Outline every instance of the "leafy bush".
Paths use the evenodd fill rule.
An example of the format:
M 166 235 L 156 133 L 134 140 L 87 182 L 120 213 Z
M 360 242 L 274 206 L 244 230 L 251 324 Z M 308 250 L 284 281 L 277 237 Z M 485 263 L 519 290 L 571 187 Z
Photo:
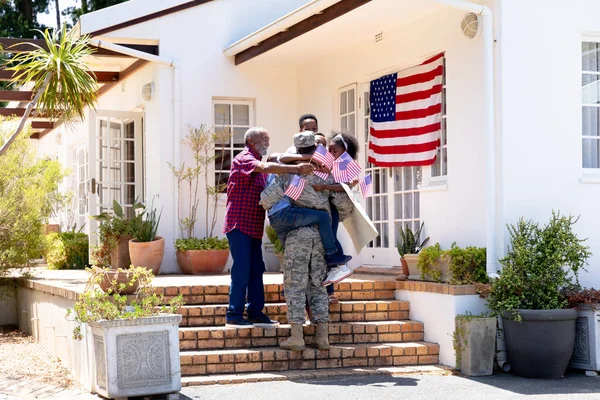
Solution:
M 175 313 L 183 304 L 182 296 L 178 295 L 170 301 L 168 307 L 163 305 L 164 296 L 156 294 L 152 285 L 153 275 L 151 271 L 143 267 L 133 267 L 127 270 L 118 269 L 118 272 L 131 272 L 132 276 L 129 282 L 119 284 L 116 280 L 110 281 L 111 285 L 105 292 L 98 286 L 105 276 L 106 270 L 102 268 L 89 268 L 90 276 L 83 292 L 78 298 L 73 309 L 68 309 L 68 315 L 74 314 L 77 325 L 73 332 L 75 339 L 82 339 L 81 327 L 83 323 L 93 322 L 102 320 L 133 319 L 152 316 L 167 313 Z M 119 294 L 126 286 L 134 285 L 137 281 L 138 288 L 132 297 Z
M 424 223 L 422 223 L 417 231 L 413 233 L 409 226 L 406 226 L 405 229 L 400 228 L 399 233 L 400 241 L 397 242 L 397 248 L 398 252 L 401 257 L 407 254 L 418 254 L 424 247 L 428 242 L 430 238 L 428 237 L 421 242 L 420 239 Z
M 448 263 L 451 277 L 450 284 L 455 285 L 462 285 L 478 283 L 487 283 L 489 280 L 486 269 L 486 249 L 472 246 L 462 248 L 453 243 L 449 250 L 442 250 L 440 245 L 437 243 L 433 246 L 427 247 L 420 252 L 418 264 L 417 265 L 421 272 L 421 278 L 424 279 L 426 275 L 431 276 L 434 280 L 439 282 L 441 278 L 441 272 L 438 263 L 441 258 L 445 258 Z
M 266 230 L 267 235 L 271 243 L 273 244 L 274 248 L 274 253 L 277 254 L 283 254 L 284 252 L 284 248 L 275 230 L 271 225 L 267 225 Z
M 43 252 L 44 243 L 43 226 L 47 221 L 52 209 L 53 194 L 58 188 L 58 182 L 63 178 L 64 174 L 59 163 L 45 159 L 38 159 L 33 148 L 28 141 L 29 129 L 17 138 L 5 154 L 0 157 L 0 274 L 5 268 L 25 265 L 29 259 L 38 258 Z M 0 145 L 9 137 L 16 127 L 16 121 L 0 117 Z
M 229 244 L 226 238 L 220 239 L 222 238 L 213 237 L 209 238 L 184 238 L 176 239 L 175 244 L 176 251 L 197 250 L 224 250 L 229 249 Z
M 495 315 L 507 312 L 511 313 L 516 320 L 520 320 L 520 314 L 515 310 L 522 309 L 561 309 L 568 306 L 565 289 L 578 285 L 578 274 L 584 267 L 591 254 L 588 246 L 583 245 L 586 239 L 579 239 L 573 231 L 573 226 L 579 219 L 572 216 L 561 216 L 559 212 L 553 212 L 549 222 L 541 227 L 535 222 L 521 218 L 516 225 L 508 225 L 511 241 L 511 247 L 506 256 L 500 260 L 502 270 L 499 277 L 492 280 L 488 305 Z
M 113 200 L 113 208 L 111 213 L 105 212 L 92 217 L 100 222 L 98 230 L 98 234 L 99 244 L 92 249 L 92 261 L 94 265 L 99 266 L 108 267 L 110 264 L 111 251 L 116 248 L 120 240 L 127 237 L 131 237 L 131 219 L 126 216 L 122 207 L 116 200 Z
M 426 274 L 427 275 L 431 276 L 434 280 L 439 282 L 441 279 L 441 272 L 437 266 L 437 260 L 443 256 L 444 252 L 441 248 L 440 244 L 436 243 L 434 246 L 430 246 L 424 249 L 420 252 L 417 266 L 421 272 L 421 279 L 425 279 Z
M 600 290 L 592 288 L 587 288 L 583 289 L 578 287 L 564 291 L 567 298 L 569 308 L 573 308 L 590 306 L 596 308 L 600 305 Z
M 71 232 L 53 233 L 46 235 L 46 250 L 44 256 L 50 269 L 83 269 L 88 265 L 89 253 L 89 241 L 88 237 L 85 233 Z

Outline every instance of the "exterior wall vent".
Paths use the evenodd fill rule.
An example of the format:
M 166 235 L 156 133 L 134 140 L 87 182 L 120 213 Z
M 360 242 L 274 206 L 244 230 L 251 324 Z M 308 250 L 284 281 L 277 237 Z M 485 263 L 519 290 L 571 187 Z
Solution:
M 126 82 L 122 82 L 121 85 L 121 92 L 125 92 L 126 90 Z
M 375 42 L 377 43 L 382 41 L 383 39 L 383 32 L 380 32 L 375 35 Z

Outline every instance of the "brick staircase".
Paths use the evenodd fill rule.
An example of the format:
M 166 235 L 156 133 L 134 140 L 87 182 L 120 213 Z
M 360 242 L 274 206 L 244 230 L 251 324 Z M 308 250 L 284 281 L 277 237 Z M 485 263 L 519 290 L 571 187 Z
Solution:
M 303 352 L 293 352 L 279 349 L 278 344 L 290 335 L 290 327 L 286 320 L 287 305 L 280 295 L 283 284 L 265 284 L 266 314 L 282 323 L 278 328 L 224 328 L 229 285 L 217 285 L 164 287 L 165 298 L 182 293 L 186 305 L 179 310 L 183 317 L 179 330 L 181 365 L 184 384 L 202 384 L 215 375 L 279 372 L 284 371 L 372 367 L 412 366 L 438 363 L 439 345 L 424 342 L 424 328 L 422 322 L 408 320 L 410 302 L 394 300 L 395 281 L 376 279 L 356 279 L 336 285 L 336 294 L 341 303 L 330 305 L 330 342 L 332 346 L 329 350 L 317 350 L 308 346 Z M 314 336 L 314 325 L 304 325 L 304 332 L 307 345 L 311 344 Z

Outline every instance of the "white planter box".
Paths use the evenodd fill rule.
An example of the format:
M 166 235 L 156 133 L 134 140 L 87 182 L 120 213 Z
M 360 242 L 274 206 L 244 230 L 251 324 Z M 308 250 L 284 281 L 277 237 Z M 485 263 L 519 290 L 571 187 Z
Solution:
M 576 324 L 576 335 L 574 348 L 569 367 L 592 371 L 600 371 L 600 309 L 590 308 L 584 309 L 579 309 Z
M 94 391 L 107 398 L 139 396 L 178 392 L 181 388 L 181 374 L 179 348 L 178 327 L 182 315 L 162 315 L 153 317 L 124 320 L 102 321 L 89 324 L 92 334 L 95 368 Z

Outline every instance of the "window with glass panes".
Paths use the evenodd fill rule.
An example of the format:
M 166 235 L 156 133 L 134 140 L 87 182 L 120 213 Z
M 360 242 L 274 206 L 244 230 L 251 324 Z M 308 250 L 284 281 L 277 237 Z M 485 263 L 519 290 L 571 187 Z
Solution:
M 215 159 L 214 163 L 215 177 L 215 186 L 219 187 L 222 192 L 225 192 L 230 170 L 232 159 L 243 150 L 245 146 L 244 139 L 245 132 L 252 126 L 254 126 L 254 118 L 253 101 L 247 100 L 229 100 L 213 100 L 214 128 L 220 138 L 215 145 Z
M 341 89 L 339 94 L 340 98 L 339 105 L 340 125 L 340 129 L 344 131 L 348 131 L 354 134 L 356 133 L 356 85 L 351 85 Z
M 435 178 L 438 177 L 445 177 L 448 173 L 448 159 L 447 136 L 446 109 L 446 62 L 444 56 L 443 61 L 443 70 L 442 83 L 443 87 L 442 94 L 442 111 L 441 120 L 440 145 L 435 162 L 431 167 L 431 177 Z
M 600 168 L 600 37 L 596 39 L 582 42 L 582 164 L 583 168 L 592 168 L 596 169 Z

